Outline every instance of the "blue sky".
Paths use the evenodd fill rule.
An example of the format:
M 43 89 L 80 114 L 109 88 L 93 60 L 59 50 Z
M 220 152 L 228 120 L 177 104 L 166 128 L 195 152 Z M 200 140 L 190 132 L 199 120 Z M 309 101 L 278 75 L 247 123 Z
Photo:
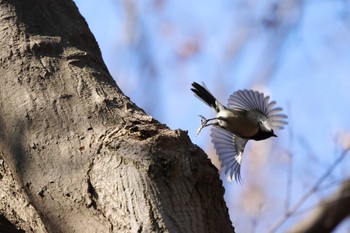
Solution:
M 282 204 L 286 198 L 284 190 L 276 191 L 273 185 L 286 186 L 286 168 L 291 164 L 293 170 L 292 203 L 298 200 L 327 168 L 342 149 L 337 142 L 336 137 L 350 131 L 350 92 L 350 8 L 346 1 L 309 1 L 303 5 L 297 7 L 293 1 L 287 1 L 276 8 L 271 1 L 242 1 L 234 0 L 204 1 L 192 0 L 115 1 L 109 0 L 98 1 L 84 0 L 75 0 L 81 13 L 86 19 L 101 48 L 104 59 L 110 72 L 125 94 L 154 117 L 171 128 L 187 130 L 193 142 L 201 147 L 214 159 L 216 155 L 210 142 L 210 129 L 203 130 L 199 136 L 194 135 L 200 124 L 199 114 L 210 117 L 215 115 L 211 109 L 194 97 L 190 90 L 190 86 L 193 81 L 204 82 L 222 103 L 226 104 L 230 94 L 237 89 L 257 89 L 267 94 L 281 106 L 289 116 L 289 126 L 284 130 L 278 132 L 278 138 L 262 142 L 249 142 L 243 163 L 243 186 L 227 182 L 225 176 L 220 176 L 224 181 L 226 192 L 225 198 L 228 204 L 234 225 L 238 232 L 252 231 L 254 227 L 251 223 L 252 216 L 259 216 L 258 229 L 268 229 L 284 211 L 265 199 L 279 200 Z M 260 199 L 264 204 L 264 209 L 259 213 L 252 211 L 244 211 L 237 217 L 237 208 L 242 208 L 243 195 L 249 188 L 257 186 L 263 189 Z M 334 171 L 334 175 L 324 182 L 330 184 L 348 177 L 349 158 Z M 311 206 L 334 191 L 338 185 L 314 195 L 306 205 Z M 279 231 L 282 232 L 307 215 L 299 215 L 290 219 Z M 347 222 L 336 232 L 349 232 L 350 227 Z M 268 147 L 270 151 L 259 153 L 253 152 Z M 260 165 L 259 169 L 252 169 L 255 160 Z M 287 151 L 292 154 L 292 161 L 288 160 Z M 271 208 L 275 214 L 267 214 Z

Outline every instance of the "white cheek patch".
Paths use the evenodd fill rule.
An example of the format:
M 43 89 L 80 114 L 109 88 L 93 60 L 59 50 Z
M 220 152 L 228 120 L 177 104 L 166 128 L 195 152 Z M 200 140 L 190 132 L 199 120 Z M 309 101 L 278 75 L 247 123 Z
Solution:
M 268 132 L 272 131 L 272 127 L 271 127 L 269 122 L 266 120 L 262 121 L 260 121 L 260 127 L 262 131 Z

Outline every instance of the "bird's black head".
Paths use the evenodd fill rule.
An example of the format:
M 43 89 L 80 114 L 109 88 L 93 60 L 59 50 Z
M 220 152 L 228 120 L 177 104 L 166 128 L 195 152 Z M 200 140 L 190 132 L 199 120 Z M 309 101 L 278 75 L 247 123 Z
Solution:
M 271 137 L 277 137 L 276 133 L 275 135 L 273 130 L 269 131 L 262 131 L 259 127 L 259 129 L 258 133 L 254 135 L 251 139 L 259 141 L 262 140 L 264 140 Z

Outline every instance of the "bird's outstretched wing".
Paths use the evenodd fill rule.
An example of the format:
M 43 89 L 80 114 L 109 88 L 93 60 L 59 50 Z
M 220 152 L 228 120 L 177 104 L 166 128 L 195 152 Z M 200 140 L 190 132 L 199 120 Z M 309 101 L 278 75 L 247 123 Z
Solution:
M 233 93 L 229 98 L 228 103 L 228 107 L 232 109 L 251 111 L 254 110 L 259 112 L 263 114 L 266 118 L 266 120 L 271 128 L 276 129 L 283 129 L 285 124 L 289 124 L 285 120 L 288 116 L 280 113 L 283 109 L 279 107 L 275 107 L 276 103 L 275 101 L 270 101 L 270 97 L 268 96 L 265 97 L 263 93 L 251 90 L 245 90 L 240 90 Z
M 230 173 L 230 177 L 234 176 L 235 180 L 241 182 L 241 176 L 240 171 L 242 159 L 244 148 L 248 140 L 238 137 L 222 128 L 217 126 L 213 126 L 211 130 L 211 135 L 214 146 L 221 162 L 222 162 L 221 167 L 225 167 L 225 174 Z

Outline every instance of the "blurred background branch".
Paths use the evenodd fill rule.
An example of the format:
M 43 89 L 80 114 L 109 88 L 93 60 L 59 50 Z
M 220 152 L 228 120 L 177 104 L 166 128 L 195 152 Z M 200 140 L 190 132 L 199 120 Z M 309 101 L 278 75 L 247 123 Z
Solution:
M 300 199 L 276 222 L 270 230 L 271 233 L 276 232 L 281 225 L 289 218 L 306 202 L 308 198 L 312 195 L 319 189 L 321 185 L 332 172 L 340 162 L 342 162 L 349 151 L 349 149 L 344 149 L 344 150 L 339 157 L 335 160 L 333 164 L 331 164 L 327 170 L 317 181 L 311 188 L 310 190 L 303 195 L 301 199 Z M 346 209 L 345 212 L 349 212 L 350 209 Z M 323 231 L 317 231 L 320 232 L 325 232 Z M 333 210 L 333 214 L 335 213 Z M 299 232 L 303 232 L 305 231 L 301 231 Z M 341 200 L 344 198 L 340 199 Z
M 327 232 L 331 232 L 346 218 L 350 215 L 350 179 L 345 180 L 339 188 L 339 190 L 332 195 L 321 202 L 309 216 L 299 223 L 294 226 L 289 232 L 294 233 L 312 233 Z

